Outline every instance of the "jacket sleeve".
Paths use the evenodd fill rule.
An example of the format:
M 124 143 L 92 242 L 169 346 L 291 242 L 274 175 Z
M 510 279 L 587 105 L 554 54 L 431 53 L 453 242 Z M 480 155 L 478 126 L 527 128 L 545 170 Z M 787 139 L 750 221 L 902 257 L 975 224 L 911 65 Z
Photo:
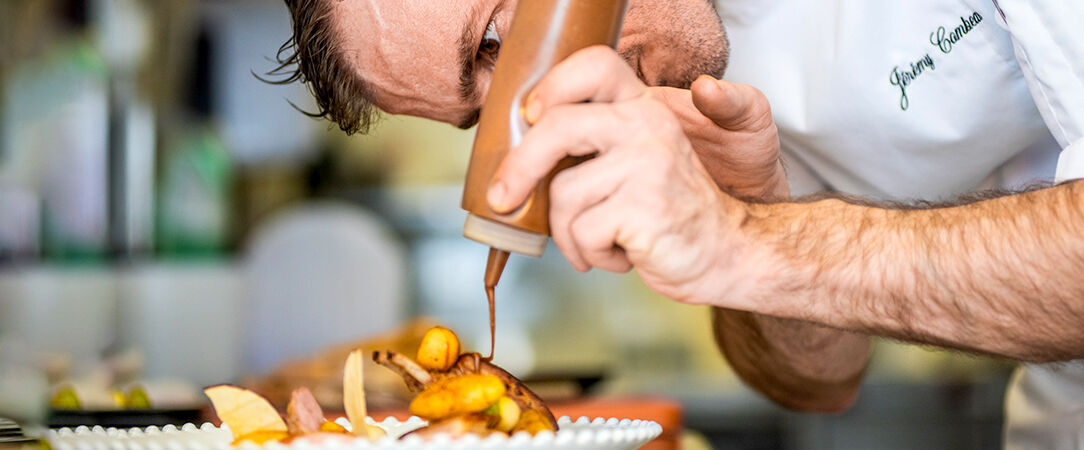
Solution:
M 1084 178 L 1084 25 L 1084 0 L 993 0 L 999 12 L 998 23 L 1011 33 L 1015 54 L 1024 73 L 1031 93 L 1046 124 L 1063 149 L 1059 158 L 1056 181 Z

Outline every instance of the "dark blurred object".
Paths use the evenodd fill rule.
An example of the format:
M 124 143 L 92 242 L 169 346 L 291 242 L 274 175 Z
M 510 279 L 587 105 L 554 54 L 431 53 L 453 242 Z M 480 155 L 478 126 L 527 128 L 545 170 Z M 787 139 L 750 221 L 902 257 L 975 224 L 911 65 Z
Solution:
M 188 91 L 189 107 L 196 116 L 204 119 L 212 117 L 215 110 L 215 103 L 212 75 L 215 69 L 214 64 L 214 54 L 215 50 L 210 33 L 206 28 L 202 28 L 196 37 L 194 71 Z
M 189 423 L 197 424 L 201 423 L 201 409 L 147 409 L 145 410 L 118 410 L 96 411 L 70 410 L 51 410 L 47 422 L 48 428 L 55 428 L 85 426 L 91 427 L 95 426 L 123 428 L 142 427 L 172 425 L 179 426 Z
M 4 441 L 17 438 L 25 438 L 21 427 L 14 421 L 8 418 L 0 417 L 0 441 Z
M 297 165 L 277 164 L 261 164 L 238 168 L 233 202 L 236 206 L 233 213 L 236 221 L 234 242 L 246 242 L 255 228 L 274 214 L 300 202 L 311 196 L 306 180 L 306 174 L 303 168 Z
M 203 27 L 196 37 L 193 72 L 188 88 L 188 114 L 184 121 L 189 125 L 173 135 L 163 157 L 159 198 L 159 214 L 156 241 L 160 254 L 168 257 L 187 256 L 215 256 L 228 249 L 230 235 L 233 180 L 233 162 L 215 122 L 215 100 L 211 74 L 216 69 L 213 64 L 216 49 L 209 31 Z
M 88 25 L 89 12 L 88 9 L 90 1 L 82 0 L 58 0 L 57 10 L 59 13 L 58 15 L 62 20 L 64 24 L 73 28 L 82 28 Z
M 150 99 L 150 90 L 139 82 L 142 66 L 147 59 L 151 44 L 151 16 L 146 3 L 139 0 L 113 0 L 94 3 L 93 16 L 97 25 L 97 44 L 104 56 L 110 70 L 109 89 L 108 203 L 109 209 L 109 254 L 117 261 L 131 260 L 148 255 L 153 249 L 154 207 L 153 202 L 157 130 L 155 122 L 154 106 Z
M 521 380 L 546 401 L 560 401 L 580 398 L 590 394 L 594 387 L 606 379 L 606 373 L 602 371 L 594 371 L 587 370 L 576 372 L 545 372 L 533 373 Z
M 30 438 L 24 435 L 22 429 L 17 423 L 10 419 L 0 417 L 0 449 L 27 449 L 40 448 L 40 441 L 36 439 Z

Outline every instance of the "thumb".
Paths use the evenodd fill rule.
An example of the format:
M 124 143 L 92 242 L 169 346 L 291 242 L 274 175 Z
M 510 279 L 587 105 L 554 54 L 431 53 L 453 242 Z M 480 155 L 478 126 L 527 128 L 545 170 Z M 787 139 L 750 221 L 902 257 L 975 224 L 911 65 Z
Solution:
M 758 89 L 746 84 L 738 84 L 722 80 L 717 80 L 710 76 L 704 75 L 694 81 L 691 87 L 693 103 L 702 114 L 710 119 L 719 127 L 733 131 L 755 128 L 764 123 L 771 124 L 771 119 L 770 107 L 766 97 Z

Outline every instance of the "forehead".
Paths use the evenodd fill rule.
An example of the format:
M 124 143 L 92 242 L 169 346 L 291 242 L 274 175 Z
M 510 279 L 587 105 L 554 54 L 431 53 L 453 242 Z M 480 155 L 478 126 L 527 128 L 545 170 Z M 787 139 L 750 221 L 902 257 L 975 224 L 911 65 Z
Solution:
M 478 8 L 477 1 L 445 0 L 333 0 L 332 13 L 333 23 L 342 39 L 341 50 L 354 71 L 372 88 L 376 105 L 387 112 L 416 115 L 452 122 L 473 105 L 464 105 L 458 94 L 460 68 L 459 53 L 460 42 L 465 27 L 476 25 Z

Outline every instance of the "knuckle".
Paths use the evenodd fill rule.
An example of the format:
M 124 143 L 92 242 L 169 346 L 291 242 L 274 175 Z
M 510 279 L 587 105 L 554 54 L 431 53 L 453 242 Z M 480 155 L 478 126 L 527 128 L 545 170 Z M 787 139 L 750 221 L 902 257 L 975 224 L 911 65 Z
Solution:
M 739 84 L 738 88 L 746 92 L 745 96 L 748 99 L 747 112 L 750 122 L 758 127 L 763 127 L 773 123 L 771 113 L 770 103 L 766 95 L 760 90 L 753 86 L 746 84 Z
M 588 47 L 581 51 L 584 59 L 591 65 L 600 69 L 593 72 L 596 78 L 604 82 L 621 79 L 623 74 L 631 69 L 622 57 L 613 49 L 604 45 L 597 45 Z M 612 85 L 606 84 L 610 87 L 616 87 L 616 85 Z
M 590 242 L 592 226 L 589 222 L 583 219 L 573 220 L 569 227 L 569 230 L 574 241 L 581 247 L 585 248 L 590 247 Z
M 611 110 L 614 117 L 618 122 L 631 127 L 634 129 L 643 129 L 642 116 L 642 112 L 637 108 L 626 103 L 621 103 L 613 106 Z
M 667 106 L 661 101 L 649 95 L 645 95 L 639 99 L 640 109 L 646 118 L 656 121 L 660 120 L 672 114 Z
M 613 65 L 612 62 L 623 62 L 614 50 L 608 46 L 604 45 L 592 45 L 577 52 L 577 56 L 593 62 L 601 62 L 609 66 Z
M 610 243 L 604 237 L 597 224 L 589 220 L 580 219 L 575 221 L 571 226 L 573 237 L 577 245 L 581 250 L 584 257 L 592 261 L 598 261 L 597 256 L 599 252 L 610 247 Z
M 550 194 L 553 199 L 564 199 L 574 178 L 570 168 L 556 173 L 551 181 L 550 188 Z
M 571 175 L 564 173 L 568 170 L 556 173 L 558 174 L 550 181 L 550 214 L 551 222 L 556 223 L 563 221 L 569 214 L 573 206 L 575 191 L 569 187 L 572 185 Z
M 682 129 L 673 111 L 663 102 L 649 96 L 645 96 L 640 99 L 640 106 L 638 109 L 640 113 L 640 119 L 645 122 L 644 124 L 669 134 Z
M 585 74 L 592 80 L 600 81 L 610 79 L 619 67 L 615 64 L 613 56 L 616 55 L 610 47 L 602 45 L 594 45 L 580 50 L 560 64 L 565 67 L 588 67 L 594 70 L 586 71 L 577 71 L 577 75 L 582 78 Z
M 590 116 L 584 117 L 585 115 L 581 104 L 561 104 L 552 107 L 544 114 L 537 125 L 542 125 L 542 131 L 538 134 L 543 134 L 551 138 L 557 137 L 566 135 L 561 130 L 575 129 L 589 123 L 584 119 L 589 119 Z
M 668 104 L 670 100 L 665 92 L 662 87 L 656 86 L 650 86 L 645 89 L 643 96 L 650 99 L 661 102 L 665 104 Z

